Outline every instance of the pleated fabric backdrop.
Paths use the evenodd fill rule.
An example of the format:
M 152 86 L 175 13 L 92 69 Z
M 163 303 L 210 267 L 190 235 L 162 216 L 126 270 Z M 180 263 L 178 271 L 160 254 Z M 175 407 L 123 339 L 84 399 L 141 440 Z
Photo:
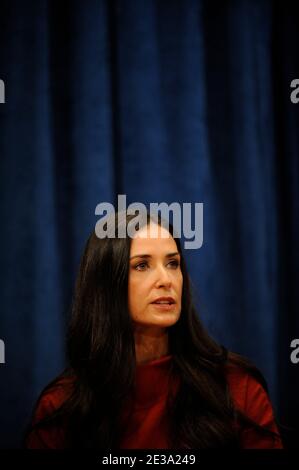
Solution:
M 126 194 L 128 202 L 204 202 L 204 245 L 198 250 L 185 250 L 201 318 L 213 336 L 228 347 L 251 358 L 265 375 L 278 417 L 283 424 L 295 427 L 299 420 L 299 367 L 290 362 L 290 340 L 299 337 L 299 258 L 297 244 L 299 237 L 299 106 L 290 102 L 290 81 L 299 77 L 299 56 L 296 47 L 299 42 L 298 13 L 288 2 L 254 1 L 147 0 L 31 1 L 1 1 L 0 24 L 0 77 L 5 83 L 6 104 L 0 104 L 1 274 L 0 338 L 5 342 L 6 363 L 0 365 L 0 447 L 17 447 L 40 389 L 64 367 L 65 326 L 70 307 L 76 273 L 85 241 L 96 224 L 95 207 L 101 201 L 116 203 L 118 194 Z M 295 434 L 287 432 L 290 446 Z

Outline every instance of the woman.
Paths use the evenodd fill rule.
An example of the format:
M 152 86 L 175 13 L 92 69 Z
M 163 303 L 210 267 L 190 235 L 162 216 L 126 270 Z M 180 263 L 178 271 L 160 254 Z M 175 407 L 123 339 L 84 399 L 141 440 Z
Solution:
M 88 240 L 79 270 L 67 343 L 69 367 L 43 391 L 36 405 L 32 422 L 25 441 L 28 448 L 188 448 L 282 448 L 265 382 L 259 371 L 244 358 L 228 351 L 211 339 L 201 324 L 192 302 L 189 279 L 178 238 L 173 238 L 172 227 L 168 231 L 160 219 L 154 221 L 148 215 L 146 223 L 133 237 L 99 239 L 93 233 Z M 153 238 L 151 231 L 154 227 L 159 238 Z M 126 216 L 126 227 L 134 216 Z M 117 213 L 114 221 L 117 228 L 119 220 Z

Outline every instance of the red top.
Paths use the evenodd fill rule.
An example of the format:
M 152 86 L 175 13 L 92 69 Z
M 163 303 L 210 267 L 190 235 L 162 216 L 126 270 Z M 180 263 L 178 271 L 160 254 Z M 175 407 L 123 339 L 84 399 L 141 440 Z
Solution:
M 129 407 L 123 413 L 124 432 L 120 447 L 126 449 L 144 449 L 167 448 L 168 425 L 165 413 L 166 402 L 169 389 L 169 383 L 171 360 L 171 356 L 169 355 L 137 366 L 135 395 L 129 399 L 133 406 L 133 411 L 129 416 L 126 411 Z M 272 407 L 268 397 L 264 389 L 254 378 L 237 366 L 230 365 L 228 370 L 227 377 L 231 395 L 235 406 L 252 420 L 270 430 L 278 432 L 274 419 Z M 27 440 L 27 448 L 41 448 L 64 449 L 64 428 L 53 428 L 41 428 L 33 432 Z M 68 383 L 71 379 L 62 379 L 66 386 L 58 387 L 43 394 L 38 404 L 34 418 L 35 422 L 46 416 L 48 416 L 63 403 L 69 391 Z M 282 448 L 280 437 L 274 438 L 265 435 L 252 427 L 238 425 L 242 448 Z

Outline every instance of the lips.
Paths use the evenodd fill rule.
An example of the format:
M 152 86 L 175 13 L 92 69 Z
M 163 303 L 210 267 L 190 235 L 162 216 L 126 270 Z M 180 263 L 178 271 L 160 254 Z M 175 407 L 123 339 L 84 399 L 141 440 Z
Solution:
M 155 299 L 152 303 L 152 304 L 163 305 L 170 305 L 175 303 L 175 300 L 171 297 L 167 297 L 163 296 L 165 297 L 160 297 Z

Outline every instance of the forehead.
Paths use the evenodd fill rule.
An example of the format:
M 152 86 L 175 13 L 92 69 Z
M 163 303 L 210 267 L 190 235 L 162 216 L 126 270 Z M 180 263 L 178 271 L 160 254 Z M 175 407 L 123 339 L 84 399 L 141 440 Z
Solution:
M 174 252 L 178 251 L 176 243 L 174 239 L 168 230 L 156 224 L 151 223 L 143 228 L 132 238 L 131 247 L 131 256 L 137 254 L 145 254 L 169 252 Z

